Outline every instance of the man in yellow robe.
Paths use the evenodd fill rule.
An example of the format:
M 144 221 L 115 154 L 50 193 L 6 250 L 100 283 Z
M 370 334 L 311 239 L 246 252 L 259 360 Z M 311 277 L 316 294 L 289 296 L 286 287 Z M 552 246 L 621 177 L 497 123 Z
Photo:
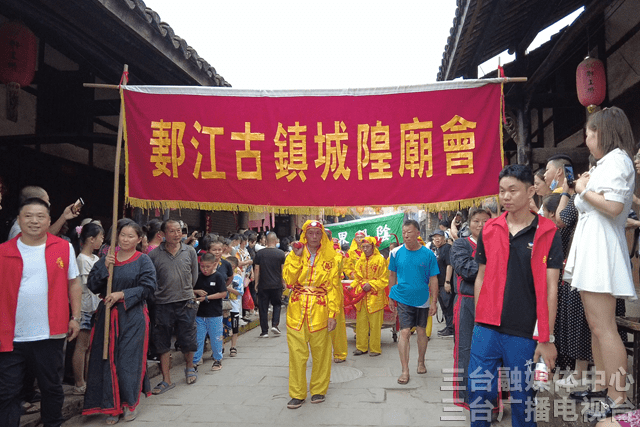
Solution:
M 342 251 L 336 248 L 336 242 L 331 239 L 331 230 L 326 230 L 327 235 L 332 241 L 332 245 L 336 253 L 335 259 L 339 266 L 338 271 L 339 281 L 336 290 L 339 310 L 336 314 L 336 327 L 330 334 L 333 350 L 333 359 L 334 363 L 342 363 L 346 361 L 348 350 L 345 313 L 344 306 L 344 293 L 343 286 L 341 281 L 343 276 L 344 257 Z
M 336 253 L 320 222 L 308 220 L 303 226 L 300 241 L 295 243 L 286 259 L 283 270 L 283 277 L 288 287 L 292 288 L 287 311 L 287 339 L 289 351 L 289 392 L 291 399 L 286 407 L 293 409 L 299 408 L 305 401 L 307 394 L 306 368 L 310 350 L 313 363 L 310 382 L 311 403 L 320 403 L 324 401 L 329 384 L 331 369 L 331 344 L 329 334 L 336 326 L 336 316 L 339 311 L 337 287 L 341 285 L 339 274 L 339 264 L 336 260 Z
M 384 313 L 384 308 L 388 302 L 386 291 L 389 279 L 386 259 L 378 251 L 376 237 L 365 237 L 361 244 L 363 254 L 355 264 L 355 279 L 351 286 L 355 291 L 355 296 L 365 293 L 364 297 L 355 304 L 357 312 L 356 325 L 356 349 L 353 354 L 357 356 L 367 353 L 371 356 L 377 356 L 381 354 L 381 331 Z
M 359 259 L 362 255 L 361 243 L 366 236 L 363 231 L 358 231 L 355 235 L 354 239 L 351 244 L 350 248 L 345 259 L 344 272 L 347 276 L 351 280 L 355 279 L 355 265 Z

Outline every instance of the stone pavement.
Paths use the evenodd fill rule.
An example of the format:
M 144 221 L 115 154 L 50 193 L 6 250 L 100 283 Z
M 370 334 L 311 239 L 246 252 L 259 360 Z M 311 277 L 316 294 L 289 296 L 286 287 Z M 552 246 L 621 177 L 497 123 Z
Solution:
M 138 418 L 131 424 L 141 426 L 178 426 L 204 423 L 210 426 L 308 426 L 333 425 L 358 426 L 390 425 L 453 426 L 469 425 L 463 412 L 447 412 L 446 408 L 458 409 L 445 401 L 452 398 L 451 392 L 440 389 L 449 385 L 443 378 L 453 376 L 442 371 L 452 366 L 453 339 L 435 338 L 435 330 L 443 327 L 437 323 L 427 353 L 427 375 L 416 375 L 417 346 L 415 335 L 411 340 L 411 379 L 407 385 L 398 385 L 397 379 L 401 372 L 397 349 L 389 329 L 382 330 L 382 356 L 373 358 L 366 355 L 356 357 L 351 354 L 355 349 L 354 333 L 348 327 L 349 355 L 345 363 L 332 365 L 331 383 L 325 403 L 311 404 L 309 400 L 298 410 L 287 409 L 286 405 L 290 398 L 288 394 L 288 354 L 285 327 L 281 336 L 272 335 L 267 339 L 259 337 L 259 327 L 239 337 L 237 358 L 224 358 L 222 371 L 210 372 L 211 359 L 205 357 L 205 364 L 199 367 L 199 379 L 194 385 L 186 386 L 182 365 L 172 369 L 172 378 L 178 386 L 162 395 L 141 399 Z M 65 427 L 105 426 L 105 415 L 76 416 L 65 423 Z M 446 421 L 440 417 L 464 417 L 458 421 Z M 152 380 L 152 386 L 159 382 L 159 377 Z M 286 322 L 283 312 L 281 326 Z
M 177 385 L 174 389 L 160 396 L 142 397 L 138 417 L 131 425 L 148 426 L 177 426 L 197 424 L 251 427 L 273 425 L 284 426 L 364 426 L 385 425 L 408 426 L 469 426 L 468 415 L 450 403 L 452 395 L 446 378 L 451 378 L 453 340 L 435 337 L 435 330 L 442 328 L 442 324 L 434 324 L 434 335 L 427 352 L 428 374 L 416 375 L 417 346 L 415 335 L 411 340 L 411 381 L 403 387 L 396 382 L 400 372 L 397 349 L 389 329 L 382 330 L 382 356 L 374 358 L 365 355 L 356 357 L 351 354 L 355 349 L 354 332 L 348 327 L 349 355 L 345 364 L 332 364 L 331 385 L 324 403 L 313 405 L 308 400 L 299 410 L 286 409 L 288 399 L 288 354 L 285 327 L 281 336 L 272 335 L 267 339 L 259 338 L 259 329 L 255 320 L 244 328 L 244 334 L 238 338 L 238 357 L 224 359 L 222 371 L 210 372 L 211 359 L 205 357 L 205 364 L 200 366 L 198 382 L 190 387 L 185 384 L 181 354 L 173 355 L 172 378 Z M 105 415 L 75 416 L 65 423 L 65 427 L 105 426 Z M 580 420 L 558 417 L 547 422 L 538 422 L 539 427 L 586 426 Z M 511 426 L 509 404 L 500 421 L 492 423 L 493 427 Z M 628 316 L 640 316 L 640 303 L 627 303 Z M 67 396 L 70 405 L 65 405 L 76 409 L 81 407 L 81 397 Z M 566 391 L 551 395 L 545 394 L 551 402 L 566 395 Z M 161 381 L 159 376 L 151 380 L 152 386 Z M 285 315 L 283 311 L 281 325 L 285 324 Z M 556 412 L 553 404 L 549 413 Z M 308 377 L 311 364 L 309 359 Z

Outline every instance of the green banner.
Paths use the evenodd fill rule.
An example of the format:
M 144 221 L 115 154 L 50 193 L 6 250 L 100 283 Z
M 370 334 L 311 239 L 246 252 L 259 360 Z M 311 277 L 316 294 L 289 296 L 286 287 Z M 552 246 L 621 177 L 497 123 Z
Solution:
M 380 249 L 387 248 L 391 241 L 395 241 L 395 237 L 391 234 L 396 234 L 401 241 L 402 228 L 404 217 L 404 213 L 397 213 L 360 219 L 356 220 L 325 225 L 325 228 L 331 230 L 333 237 L 339 239 L 341 245 L 345 243 L 350 244 L 355 237 L 356 232 L 362 231 L 368 236 L 372 236 L 377 237 L 381 240 Z

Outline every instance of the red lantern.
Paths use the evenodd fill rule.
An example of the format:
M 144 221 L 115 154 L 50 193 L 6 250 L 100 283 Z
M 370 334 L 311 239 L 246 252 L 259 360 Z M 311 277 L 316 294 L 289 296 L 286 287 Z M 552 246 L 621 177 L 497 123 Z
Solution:
M 583 106 L 587 107 L 590 113 L 600 104 L 603 102 L 606 96 L 606 76 L 603 62 L 595 58 L 587 57 L 578 65 L 576 72 L 576 81 L 577 93 L 579 101 Z
M 38 41 L 36 37 L 26 26 L 19 22 L 8 22 L 0 27 L 0 82 L 7 84 L 7 119 L 17 122 L 17 116 L 18 96 L 20 87 L 30 85 L 35 75 L 38 45 Z

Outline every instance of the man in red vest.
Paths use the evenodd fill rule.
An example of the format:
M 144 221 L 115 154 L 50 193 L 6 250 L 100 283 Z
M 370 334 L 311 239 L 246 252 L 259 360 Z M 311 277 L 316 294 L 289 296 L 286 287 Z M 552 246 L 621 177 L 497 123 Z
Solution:
M 524 380 L 533 381 L 527 373 L 528 365 L 542 357 L 550 370 L 554 367 L 557 354 L 552 333 L 557 309 L 557 292 L 559 273 L 564 259 L 559 231 L 553 222 L 529 210 L 529 200 L 535 194 L 533 173 L 529 167 L 522 165 L 509 165 L 499 173 L 499 199 L 506 213 L 486 222 L 478 239 L 476 253 L 478 268 L 474 289 L 476 324 L 473 334 L 469 366 L 469 402 L 472 427 L 490 426 L 492 405 L 488 402 L 496 401 L 498 369 L 502 365 L 508 374 L 513 426 L 535 426 L 534 390 Z
M 78 270 L 73 249 L 68 242 L 49 233 L 50 219 L 48 203 L 38 198 L 30 198 L 21 203 L 18 218 L 21 234 L 0 246 L 0 275 L 3 281 L 0 291 L 0 418 L 2 425 L 19 427 L 21 410 L 19 397 L 27 364 L 35 373 L 42 396 L 42 421 L 45 427 L 60 426 L 64 420 L 62 414 L 64 396 L 61 380 L 64 339 L 73 340 L 80 330 L 82 289 L 78 277 Z M 69 305 L 73 314 L 70 318 Z

